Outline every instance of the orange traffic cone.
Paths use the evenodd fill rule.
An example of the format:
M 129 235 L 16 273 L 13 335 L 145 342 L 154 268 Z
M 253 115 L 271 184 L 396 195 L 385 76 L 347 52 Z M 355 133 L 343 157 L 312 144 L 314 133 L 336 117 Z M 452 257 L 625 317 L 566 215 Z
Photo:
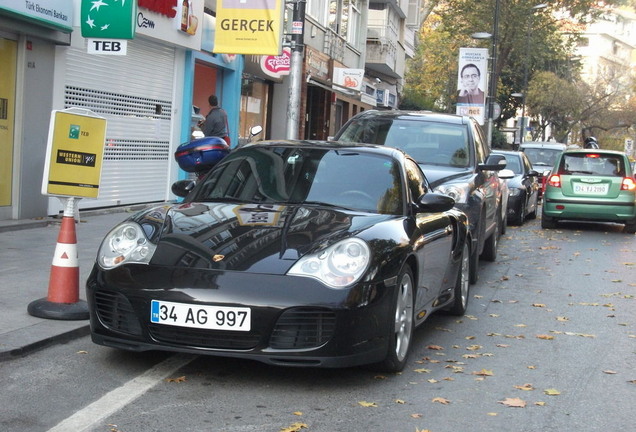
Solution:
M 28 313 L 34 316 L 44 318 L 66 320 L 80 320 L 89 318 L 87 303 L 79 298 L 79 270 L 75 224 L 72 207 L 70 211 L 65 210 L 51 267 L 49 284 L 47 297 L 31 302 L 28 306 Z

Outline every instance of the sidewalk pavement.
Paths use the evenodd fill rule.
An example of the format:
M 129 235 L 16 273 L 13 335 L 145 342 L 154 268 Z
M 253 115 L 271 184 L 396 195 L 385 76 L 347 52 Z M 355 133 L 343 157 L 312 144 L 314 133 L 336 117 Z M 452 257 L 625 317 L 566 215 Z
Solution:
M 0 221 L 0 362 L 37 350 L 52 344 L 62 342 L 89 334 L 89 320 L 61 320 L 38 318 L 28 314 L 27 307 L 32 301 L 47 297 L 49 286 L 51 266 L 62 219 L 61 216 L 37 219 Z M 85 300 L 85 283 L 94 263 L 99 246 L 103 238 L 113 227 L 144 206 L 138 206 L 95 211 L 80 211 L 80 220 L 76 225 L 77 248 L 79 259 L 79 295 L 81 300 Z

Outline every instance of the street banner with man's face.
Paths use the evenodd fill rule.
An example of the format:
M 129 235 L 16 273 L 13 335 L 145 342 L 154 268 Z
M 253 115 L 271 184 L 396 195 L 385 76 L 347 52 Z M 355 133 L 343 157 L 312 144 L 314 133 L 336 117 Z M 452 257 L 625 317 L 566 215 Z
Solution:
M 472 116 L 483 126 L 485 119 L 487 93 L 488 49 L 482 48 L 460 48 L 458 72 L 458 89 L 456 110 L 456 114 Z

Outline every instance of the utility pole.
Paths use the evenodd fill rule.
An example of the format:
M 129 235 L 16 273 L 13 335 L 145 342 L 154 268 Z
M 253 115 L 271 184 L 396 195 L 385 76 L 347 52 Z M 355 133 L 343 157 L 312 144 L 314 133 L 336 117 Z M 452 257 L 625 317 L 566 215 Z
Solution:
M 304 34 L 305 10 L 306 0 L 296 0 L 288 2 L 294 4 L 292 23 L 291 50 L 290 81 L 288 96 L 286 133 L 286 139 L 298 139 L 301 105 L 302 74 L 304 58 Z
M 489 147 L 492 147 L 492 141 L 493 125 L 495 104 L 496 100 L 497 74 L 497 43 L 498 43 L 500 0 L 496 0 L 495 5 L 492 39 L 492 50 L 491 57 L 492 61 L 489 90 L 488 93 L 488 113 L 487 136 L 487 142 Z

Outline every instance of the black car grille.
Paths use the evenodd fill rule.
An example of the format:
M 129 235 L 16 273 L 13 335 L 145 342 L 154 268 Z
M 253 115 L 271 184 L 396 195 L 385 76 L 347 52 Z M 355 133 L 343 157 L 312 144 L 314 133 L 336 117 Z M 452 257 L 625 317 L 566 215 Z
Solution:
M 118 293 L 99 291 L 95 293 L 95 307 L 96 313 L 99 319 L 105 326 L 111 330 L 138 336 L 142 334 L 141 327 L 132 306 L 126 297 Z
M 335 332 L 336 317 L 334 312 L 330 310 L 315 308 L 295 308 L 286 311 L 280 316 L 273 330 L 270 340 L 270 347 L 276 349 L 301 349 L 318 347 L 329 341 Z
M 167 343 L 177 345 L 216 349 L 236 349 L 243 350 L 255 348 L 260 340 L 260 335 L 255 332 L 219 331 L 204 329 L 197 329 L 182 327 L 153 324 L 149 324 L 148 329 L 152 337 L 159 342 Z

